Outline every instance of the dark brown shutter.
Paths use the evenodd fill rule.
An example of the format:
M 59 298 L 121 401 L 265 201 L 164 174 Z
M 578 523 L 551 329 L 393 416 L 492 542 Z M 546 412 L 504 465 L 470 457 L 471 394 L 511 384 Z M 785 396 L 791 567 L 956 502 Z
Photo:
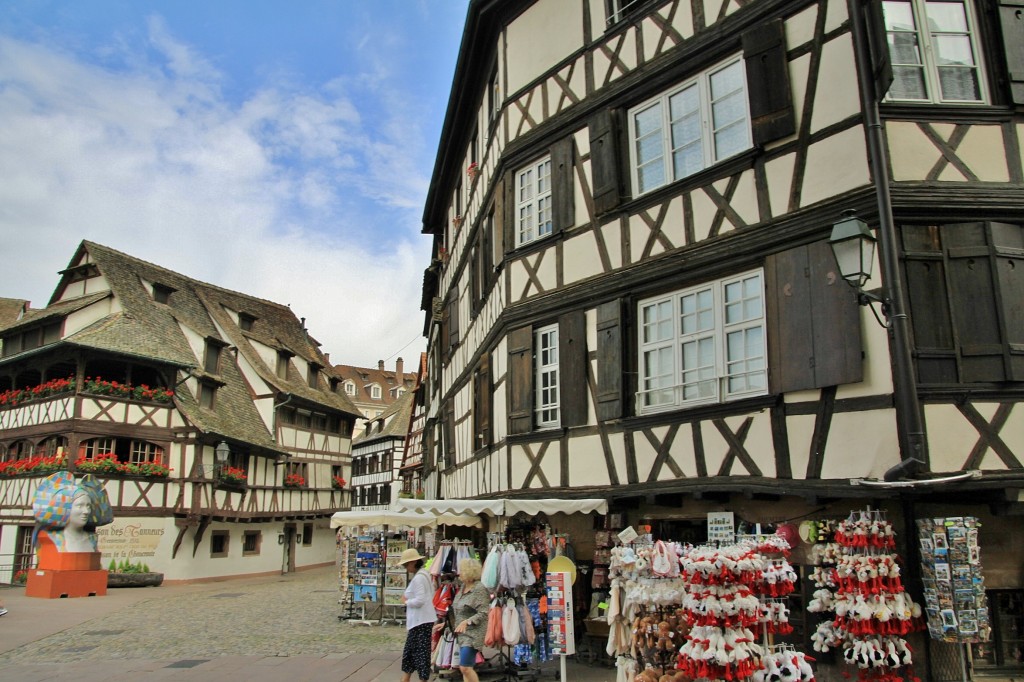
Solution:
M 599 305 L 597 309 L 597 327 L 596 400 L 597 418 L 601 421 L 616 419 L 623 416 L 622 319 L 622 303 L 617 299 Z
M 961 382 L 1006 381 L 1003 340 L 1000 328 L 999 307 L 996 294 L 997 288 L 986 223 L 947 224 L 941 227 L 943 243 L 947 257 L 952 319 L 955 327 L 961 364 Z
M 958 382 L 956 351 L 950 317 L 944 265 L 938 225 L 901 225 L 899 229 L 904 251 L 903 268 L 913 339 L 913 348 L 918 381 L 924 384 L 948 383 L 953 384 Z
M 493 256 L 492 265 L 494 269 L 503 262 L 506 246 L 505 232 L 508 228 L 509 219 L 506 212 L 506 194 L 505 189 L 509 180 L 507 175 L 498 181 L 494 190 L 493 225 L 491 239 L 493 247 Z M 489 280 L 492 284 L 497 277 L 496 271 L 492 269 Z
M 444 407 L 444 419 L 443 424 L 444 432 L 443 436 L 444 440 L 444 447 L 446 455 L 445 460 L 445 468 L 455 465 L 456 461 L 455 431 L 454 424 L 454 410 L 452 405 L 449 401 Z
M 452 349 L 450 341 L 450 324 L 451 304 L 443 305 L 443 310 L 441 316 L 440 330 L 436 341 L 441 350 L 440 356 L 443 364 L 447 365 L 450 358 Z
M 554 143 L 550 149 L 552 182 L 552 212 L 553 232 L 557 233 L 573 226 L 575 220 L 574 201 L 575 196 L 574 179 L 574 142 L 571 136 Z
M 454 287 L 450 293 L 448 322 L 449 328 L 449 343 L 450 349 L 454 349 L 458 344 L 460 339 L 459 316 L 459 302 L 458 288 Z
M 1024 0 L 999 0 L 999 17 L 1002 36 L 1002 46 L 1006 61 L 1007 74 L 1011 90 L 1011 101 L 1016 104 L 1024 104 Z
M 482 265 L 482 290 L 484 297 L 490 291 L 494 278 L 494 268 L 495 264 L 494 255 L 494 234 L 496 217 L 496 213 L 493 209 L 484 223 L 481 239 L 480 249 Z
M 998 289 L 997 299 L 1002 315 L 1001 321 L 1003 326 L 1006 351 L 1007 381 L 1024 381 L 1024 226 L 1015 224 L 991 223 L 990 228 L 994 247 L 996 251 L 995 272 Z
M 855 291 L 840 277 L 828 243 L 823 241 L 770 256 L 766 262 L 767 328 L 771 392 L 776 393 L 861 382 L 863 378 L 860 314 Z
M 585 312 L 581 310 L 567 313 L 559 317 L 558 325 L 559 383 L 560 393 L 561 425 L 567 427 L 585 425 L 588 417 L 587 402 L 588 393 L 587 378 L 587 358 Z
M 474 448 L 478 449 L 492 445 L 491 418 L 492 392 L 492 384 L 489 364 L 490 354 L 485 352 L 475 373 L 474 390 L 474 407 L 475 439 Z
M 532 429 L 533 419 L 533 332 L 532 327 L 529 326 L 510 331 L 508 338 L 508 400 L 509 434 L 529 433 Z
M 515 190 L 516 180 L 514 171 L 506 174 L 504 183 L 503 218 L 502 241 L 505 255 L 509 253 L 515 249 L 516 219 L 516 197 Z
M 893 81 L 893 71 L 887 37 L 883 6 L 883 0 L 865 0 L 864 9 L 865 24 L 867 29 L 868 45 L 872 70 L 871 76 L 877 100 L 881 101 L 887 93 Z
M 763 144 L 793 134 L 795 130 L 795 115 L 789 81 L 784 29 L 782 19 L 775 19 L 743 33 L 742 40 L 749 92 L 751 123 L 754 144 Z
M 597 112 L 588 121 L 594 204 L 596 213 L 601 214 L 618 206 L 621 200 L 620 187 L 620 169 L 618 142 L 616 132 L 616 117 L 614 111 L 606 109 Z

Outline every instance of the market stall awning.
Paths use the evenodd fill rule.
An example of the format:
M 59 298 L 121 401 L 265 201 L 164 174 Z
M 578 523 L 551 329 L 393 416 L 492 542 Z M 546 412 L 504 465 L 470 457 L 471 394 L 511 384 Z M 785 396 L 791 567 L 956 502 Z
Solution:
M 511 516 L 523 511 L 529 515 L 563 513 L 568 514 L 597 512 L 605 515 L 608 510 L 607 499 L 562 499 L 556 498 L 534 499 L 508 499 L 476 500 L 456 499 L 424 500 L 401 498 L 397 500 L 397 508 L 416 512 L 432 514 L 487 514 L 491 516 Z
M 445 525 L 480 526 L 481 522 L 480 517 L 473 515 L 445 514 L 433 514 L 408 511 L 380 510 L 372 511 L 354 511 L 336 512 L 331 519 L 331 528 L 362 526 L 386 526 L 393 527 L 402 526 L 417 528 L 428 526 Z

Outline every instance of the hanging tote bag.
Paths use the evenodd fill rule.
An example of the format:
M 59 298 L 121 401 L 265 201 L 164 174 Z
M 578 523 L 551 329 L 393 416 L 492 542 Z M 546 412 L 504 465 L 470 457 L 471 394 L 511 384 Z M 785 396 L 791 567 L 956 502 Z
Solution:
M 494 600 L 488 612 L 488 623 L 485 638 L 485 645 L 489 647 L 496 648 L 500 647 L 503 641 L 502 626 L 502 609 L 498 602 Z
M 502 628 L 502 637 L 505 643 L 510 646 L 517 645 L 520 641 L 520 637 L 519 614 L 514 601 L 510 598 L 502 610 L 501 624 Z
M 501 555 L 500 546 L 496 546 L 487 554 L 482 568 L 480 582 L 491 591 L 497 587 L 500 570 L 501 560 Z

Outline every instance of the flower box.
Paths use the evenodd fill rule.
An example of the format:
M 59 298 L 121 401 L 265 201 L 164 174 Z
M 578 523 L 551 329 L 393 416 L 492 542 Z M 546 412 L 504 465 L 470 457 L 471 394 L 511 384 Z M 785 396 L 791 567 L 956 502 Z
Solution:
M 90 458 L 82 457 L 75 461 L 75 473 L 89 473 L 100 476 L 135 476 L 147 478 L 168 478 L 172 469 L 159 462 L 149 462 L 125 463 L 119 462 L 113 453 L 103 453 Z
M 161 586 L 165 574 L 156 572 L 140 573 L 131 573 L 109 572 L 107 578 L 107 588 Z
M 247 472 L 239 467 L 225 466 L 220 471 L 217 476 L 218 483 L 225 485 L 238 487 L 247 485 Z
M 332 476 L 332 487 L 335 489 L 345 489 L 347 482 L 343 477 L 339 476 Z
M 306 487 L 306 479 L 302 476 L 298 474 L 286 474 L 283 485 L 289 488 L 302 488 Z

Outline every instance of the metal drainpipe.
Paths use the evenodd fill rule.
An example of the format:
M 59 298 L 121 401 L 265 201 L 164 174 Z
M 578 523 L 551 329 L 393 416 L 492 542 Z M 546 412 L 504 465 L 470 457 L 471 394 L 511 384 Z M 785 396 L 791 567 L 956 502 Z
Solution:
M 871 75 L 873 71 L 869 56 L 869 49 L 861 0 L 851 0 L 849 4 L 852 37 L 858 75 L 859 93 L 864 114 L 870 166 L 875 186 L 879 219 L 879 254 L 885 290 L 890 301 L 890 327 L 893 370 L 894 397 L 898 430 L 901 424 L 904 438 L 901 444 L 901 458 L 904 462 L 915 459 L 925 465 L 929 462 L 927 442 L 913 368 L 910 340 L 910 323 L 906 310 L 904 289 L 899 266 L 897 237 L 894 222 L 888 176 L 888 159 L 878 109 L 878 104 Z

